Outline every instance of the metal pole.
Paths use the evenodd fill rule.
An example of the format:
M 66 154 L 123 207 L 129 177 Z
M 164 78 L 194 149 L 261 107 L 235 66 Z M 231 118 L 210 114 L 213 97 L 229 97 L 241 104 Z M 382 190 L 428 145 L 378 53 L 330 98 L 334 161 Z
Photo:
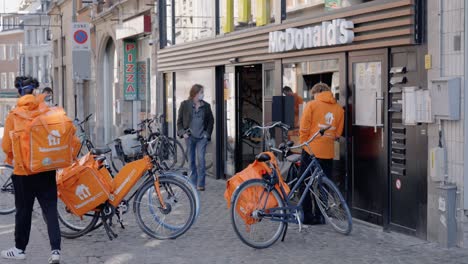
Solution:
M 63 14 L 60 14 L 60 34 L 61 42 L 60 40 L 61 46 L 61 62 L 62 88 L 62 106 L 65 110 L 65 82 L 64 63 L 64 45 L 63 40 L 64 42 L 63 33 Z

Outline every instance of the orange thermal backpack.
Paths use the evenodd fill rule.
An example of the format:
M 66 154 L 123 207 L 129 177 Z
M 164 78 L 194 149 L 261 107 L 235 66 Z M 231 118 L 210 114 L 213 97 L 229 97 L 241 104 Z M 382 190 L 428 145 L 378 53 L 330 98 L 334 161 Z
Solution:
M 112 178 L 108 171 L 105 167 L 99 169 L 99 164 L 90 153 L 89 153 L 71 166 L 64 169 L 58 170 L 56 175 L 58 196 L 67 206 L 70 211 L 77 216 L 81 216 L 88 212 L 93 210 L 101 204 L 108 200 L 111 194 L 113 187 Z
M 262 175 L 266 173 L 271 174 L 273 170 L 265 163 L 256 160 L 246 168 L 229 179 L 226 184 L 226 189 L 224 195 L 228 208 L 231 206 L 231 201 L 234 191 L 244 182 L 251 179 L 262 179 Z M 238 201 L 236 210 L 247 225 L 255 224 L 256 220 L 250 216 L 257 204 L 265 204 L 265 200 L 258 203 L 263 190 L 256 190 L 252 188 L 243 192 Z M 277 163 L 277 161 L 273 153 L 269 152 L 263 152 L 271 157 L 270 162 L 276 169 L 280 184 L 282 185 L 287 195 L 290 190 L 288 185 L 283 181 Z M 266 203 L 266 209 L 279 206 L 273 197 L 271 193 Z M 281 192 L 277 185 L 277 189 L 281 196 Z M 258 189 L 263 187 L 254 187 Z
M 30 174 L 35 174 L 46 171 L 50 171 L 66 167 L 71 165 L 75 159 L 80 146 L 80 141 L 75 135 L 76 130 L 71 119 L 67 117 L 65 111 L 60 107 L 51 107 L 41 104 L 38 109 L 31 111 L 24 110 L 20 108 L 16 108 L 11 111 L 13 115 L 14 128 L 10 133 L 10 137 L 12 141 L 14 160 L 14 166 L 18 166 L 22 168 Z

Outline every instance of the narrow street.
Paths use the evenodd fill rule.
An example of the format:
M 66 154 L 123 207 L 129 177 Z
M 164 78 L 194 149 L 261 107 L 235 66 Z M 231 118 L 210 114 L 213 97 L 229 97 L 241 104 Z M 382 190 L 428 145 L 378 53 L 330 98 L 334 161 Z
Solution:
M 144 235 L 134 221 L 133 212 L 126 216 L 127 226 L 125 230 L 114 227 L 119 236 L 115 241 L 109 241 L 103 229 L 96 230 L 84 237 L 73 240 L 63 239 L 62 264 L 88 264 L 146 263 L 150 264 L 161 263 L 175 264 L 180 263 L 333 263 L 341 264 L 348 263 L 387 263 L 430 264 L 434 263 L 455 264 L 468 263 L 468 251 L 461 249 L 442 249 L 436 245 L 418 239 L 393 232 L 389 233 L 383 232 L 380 228 L 355 222 L 352 234 L 346 237 L 336 233 L 328 226 L 312 226 L 298 233 L 297 226 L 290 227 L 285 242 L 278 242 L 270 248 L 263 250 L 255 250 L 243 244 L 237 237 L 232 228 L 229 215 L 223 195 L 225 182 L 221 180 L 217 181 L 210 178 L 207 183 L 207 191 L 200 194 L 202 203 L 200 217 L 192 228 L 183 236 L 175 240 L 162 241 L 151 239 Z M 47 232 L 36 204 L 30 243 L 27 252 L 26 262 L 2 260 L 2 264 L 24 263 L 33 264 L 46 263 L 49 253 Z M 13 245 L 14 214 L 0 217 L 0 248 L 7 248 Z

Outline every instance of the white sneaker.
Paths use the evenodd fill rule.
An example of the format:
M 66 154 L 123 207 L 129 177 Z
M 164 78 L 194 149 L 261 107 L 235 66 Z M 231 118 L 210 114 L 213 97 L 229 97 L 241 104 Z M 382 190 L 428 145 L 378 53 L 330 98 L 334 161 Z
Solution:
M 14 259 L 21 260 L 26 258 L 26 255 L 24 251 L 16 248 L 17 247 L 12 247 L 14 248 L 9 248 L 11 249 L 1 251 L 1 255 L 3 258 L 10 259 Z
M 58 250 L 53 250 L 51 254 L 51 257 L 49 259 L 49 264 L 59 264 L 60 262 L 60 251 Z

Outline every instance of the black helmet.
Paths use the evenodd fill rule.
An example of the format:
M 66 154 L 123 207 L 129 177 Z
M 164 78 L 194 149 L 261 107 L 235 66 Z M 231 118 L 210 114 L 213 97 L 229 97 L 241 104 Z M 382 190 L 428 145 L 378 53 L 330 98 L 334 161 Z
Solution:
M 39 82 L 35 78 L 28 76 L 17 76 L 15 79 L 15 86 L 18 90 L 18 93 L 22 96 L 28 94 L 32 94 L 33 90 L 39 87 Z

